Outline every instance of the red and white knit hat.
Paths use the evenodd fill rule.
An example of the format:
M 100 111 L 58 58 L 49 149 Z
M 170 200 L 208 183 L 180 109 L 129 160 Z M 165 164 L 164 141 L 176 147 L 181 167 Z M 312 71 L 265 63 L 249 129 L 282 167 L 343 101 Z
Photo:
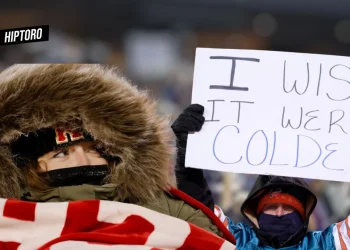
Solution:
M 299 212 L 302 217 L 305 218 L 305 210 L 304 206 L 301 201 L 300 201 L 295 197 L 292 195 L 287 193 L 277 192 L 268 192 L 261 198 L 258 204 L 256 212 L 258 216 L 259 215 L 263 209 L 265 205 L 270 204 L 279 203 L 291 206 L 292 207 Z

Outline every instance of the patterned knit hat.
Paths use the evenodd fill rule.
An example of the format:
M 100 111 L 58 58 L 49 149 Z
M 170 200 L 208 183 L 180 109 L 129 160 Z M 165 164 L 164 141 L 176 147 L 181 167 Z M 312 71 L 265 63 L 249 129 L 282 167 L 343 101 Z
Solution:
M 256 212 L 259 216 L 265 205 L 278 203 L 288 205 L 292 207 L 297 211 L 298 211 L 301 216 L 305 219 L 305 208 L 303 204 L 303 201 L 300 200 L 292 194 L 290 194 L 286 192 L 282 192 L 281 188 L 276 190 L 271 190 L 264 195 L 260 200 L 258 204 Z
M 17 140 L 12 144 L 12 152 L 16 161 L 18 167 L 22 167 L 21 166 L 25 165 L 27 160 L 35 160 L 39 157 L 49 152 L 57 149 L 61 147 L 69 146 L 78 142 L 85 140 L 92 141 L 92 137 L 88 134 L 77 131 L 60 129 L 46 128 L 27 134 L 29 135 L 23 135 Z

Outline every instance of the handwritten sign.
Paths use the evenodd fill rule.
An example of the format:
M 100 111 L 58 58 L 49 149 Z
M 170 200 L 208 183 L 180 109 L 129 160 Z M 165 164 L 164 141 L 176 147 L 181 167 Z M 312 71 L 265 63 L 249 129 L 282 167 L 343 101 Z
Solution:
M 269 174 L 349 182 L 350 174 L 350 58 L 346 57 L 323 55 L 264 51 L 198 48 L 196 53 L 192 99 L 192 103 L 198 103 L 205 107 L 204 115 L 206 120 L 201 131 L 189 135 L 185 165 L 189 167 L 249 174 Z

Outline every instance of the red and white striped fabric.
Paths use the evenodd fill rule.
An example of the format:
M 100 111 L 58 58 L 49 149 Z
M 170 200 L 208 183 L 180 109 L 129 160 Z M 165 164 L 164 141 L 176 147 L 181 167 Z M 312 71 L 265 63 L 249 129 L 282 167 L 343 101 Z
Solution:
M 15 249 L 21 250 L 34 249 L 45 250 L 76 249 L 93 250 L 97 249 L 114 250 L 178 249 L 223 250 L 232 250 L 236 249 L 232 243 L 185 221 L 156 212 L 136 205 L 110 201 L 101 201 L 97 200 L 51 203 L 39 203 L 14 200 L 0 199 L 0 249 L 10 250 Z
M 226 227 L 228 227 L 228 220 L 221 208 L 217 205 L 215 205 L 214 208 L 214 212 L 215 214 L 220 220 L 224 225 Z
M 345 250 L 346 250 L 350 249 L 350 227 L 349 220 L 350 216 L 348 216 L 345 220 L 337 223 L 334 225 L 332 234 L 333 232 L 334 241 L 336 249 Z

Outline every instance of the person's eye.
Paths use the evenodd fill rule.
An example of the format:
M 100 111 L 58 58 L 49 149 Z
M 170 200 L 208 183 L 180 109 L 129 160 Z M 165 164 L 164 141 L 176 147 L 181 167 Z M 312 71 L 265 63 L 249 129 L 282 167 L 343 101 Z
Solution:
M 68 155 L 68 151 L 66 150 L 60 150 L 56 152 L 55 152 L 53 156 L 51 157 L 54 158 L 62 158 Z
M 271 205 L 270 204 L 269 209 L 273 209 L 273 210 L 277 209 L 277 205 Z
M 269 204 L 265 206 L 264 209 L 265 211 L 270 210 L 275 210 L 276 208 L 276 206 L 272 204 Z
M 294 208 L 288 205 L 284 205 L 284 210 L 290 211 L 294 210 Z
M 98 150 L 97 150 L 95 146 L 93 146 L 89 147 L 86 151 L 88 153 L 95 154 L 100 156 L 100 154 Z

